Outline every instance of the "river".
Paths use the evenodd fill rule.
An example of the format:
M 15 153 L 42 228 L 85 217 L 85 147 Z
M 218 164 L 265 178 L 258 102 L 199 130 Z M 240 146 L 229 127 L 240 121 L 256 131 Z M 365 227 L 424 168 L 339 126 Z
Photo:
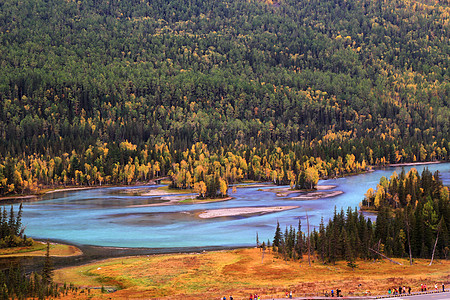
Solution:
M 141 206 L 162 201 L 156 196 L 143 196 L 138 193 L 143 189 L 155 188 L 154 186 L 124 187 L 114 187 L 47 194 L 38 201 L 23 203 L 23 222 L 27 235 L 37 239 L 61 240 L 72 244 L 117 247 L 169 248 L 218 246 L 223 247 L 235 247 L 255 245 L 257 232 L 261 242 L 273 239 L 275 228 L 278 220 L 282 228 L 292 225 L 297 227 L 299 217 L 302 222 L 302 229 L 306 232 L 306 211 L 312 228 L 319 225 L 322 217 L 326 223 L 333 214 L 335 207 L 339 210 L 358 206 L 368 188 L 375 188 L 381 176 L 390 177 L 394 171 L 401 173 L 401 167 L 388 167 L 363 174 L 341 178 L 319 181 L 319 185 L 331 185 L 336 186 L 333 190 L 343 191 L 342 195 L 315 200 L 299 200 L 291 199 L 295 194 L 284 197 L 279 197 L 267 187 L 258 186 L 237 188 L 234 194 L 230 189 L 229 193 L 234 199 L 228 201 L 197 204 L 182 204 L 162 206 Z M 195 214 L 205 210 L 237 207 L 284 206 L 299 206 L 299 208 L 280 212 L 242 217 L 226 217 L 211 219 L 199 219 Z M 425 166 L 431 171 L 439 170 L 445 185 L 450 185 L 450 163 L 413 166 L 421 173 Z M 404 167 L 406 172 L 413 167 Z

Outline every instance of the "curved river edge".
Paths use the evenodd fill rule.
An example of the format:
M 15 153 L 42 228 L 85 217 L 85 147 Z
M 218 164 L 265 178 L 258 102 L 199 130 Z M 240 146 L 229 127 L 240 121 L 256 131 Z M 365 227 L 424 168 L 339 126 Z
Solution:
M 60 240 L 55 240 L 49 239 L 49 243 L 55 243 L 73 246 L 79 249 L 83 254 L 72 256 L 51 256 L 54 268 L 58 269 L 66 267 L 79 266 L 98 261 L 111 258 L 152 255 L 161 254 L 194 253 L 199 253 L 207 251 L 211 251 L 230 250 L 244 248 L 249 248 L 249 246 L 231 246 L 233 247 L 219 246 L 189 247 L 157 248 L 137 248 L 115 247 L 108 247 L 88 245 L 79 245 Z M 45 260 L 45 256 L 27 256 L 21 253 L 21 256 L 0 257 L 0 271 L 8 268 L 12 265 L 20 264 L 26 273 L 37 272 L 41 272 Z
M 178 253 L 188 253 L 208 251 L 228 250 L 242 248 L 249 248 L 249 245 L 241 246 L 212 246 L 192 247 L 138 248 L 107 247 L 88 245 L 75 244 L 62 240 L 51 239 L 50 242 L 60 243 L 74 246 L 79 248 L 83 253 L 82 255 L 69 257 L 52 257 L 53 264 L 56 269 L 72 266 L 77 266 L 105 259 L 120 257 Z M 0 256 L 0 269 L 8 268 L 12 264 L 21 263 L 26 272 L 37 271 L 41 271 L 45 257 L 34 257 L 26 256 L 10 258 Z M 25 196 L 0 198 L 0 202 L 10 202 L 15 203 L 26 200 L 32 201 L 44 195 L 27 195 Z M 363 173 L 374 171 L 374 169 L 390 167 L 409 166 L 431 164 L 437 164 L 442 162 L 430 162 L 428 163 L 412 163 L 398 164 L 375 167 Z M 97 188 L 114 187 L 103 185 L 105 186 L 72 188 L 56 190 L 51 192 L 63 192 L 84 189 L 93 189 Z M 144 183 L 138 183 L 141 185 Z

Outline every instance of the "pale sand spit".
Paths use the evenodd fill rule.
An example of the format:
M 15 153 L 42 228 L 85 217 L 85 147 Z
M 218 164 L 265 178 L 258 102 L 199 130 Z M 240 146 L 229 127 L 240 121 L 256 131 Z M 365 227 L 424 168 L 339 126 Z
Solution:
M 252 214 L 257 214 L 277 212 L 298 208 L 300 206 L 273 206 L 271 207 L 242 207 L 232 208 L 220 209 L 210 210 L 200 213 L 199 217 L 205 219 L 223 217 L 236 216 Z
M 307 193 L 303 195 L 292 197 L 289 199 L 298 200 L 315 200 L 324 198 L 328 198 L 337 196 L 343 194 L 343 192 L 341 191 L 327 191 L 323 192 L 313 192 Z

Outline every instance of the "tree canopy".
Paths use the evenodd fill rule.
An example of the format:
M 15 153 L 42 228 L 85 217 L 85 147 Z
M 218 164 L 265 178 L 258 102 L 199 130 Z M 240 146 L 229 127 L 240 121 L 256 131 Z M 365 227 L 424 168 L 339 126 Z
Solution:
M 75 184 L 130 183 L 172 173 L 174 186 L 189 187 L 196 183 L 194 174 L 199 165 L 184 159 L 183 154 L 198 143 L 206 145 L 210 154 L 198 160 L 207 159 L 203 179 L 223 190 L 225 184 L 241 178 L 262 179 L 307 188 L 314 187 L 317 177 L 338 176 L 363 170 L 369 165 L 418 161 L 448 160 L 450 155 L 449 62 L 449 6 L 445 1 L 385 1 L 349 0 L 304 1 L 286 0 L 277 2 L 256 0 L 216 1 L 83 0 L 79 1 L 35 0 L 3 0 L 0 5 L 0 194 L 32 192 L 44 184 Z M 233 178 L 226 177 L 228 153 L 240 158 Z

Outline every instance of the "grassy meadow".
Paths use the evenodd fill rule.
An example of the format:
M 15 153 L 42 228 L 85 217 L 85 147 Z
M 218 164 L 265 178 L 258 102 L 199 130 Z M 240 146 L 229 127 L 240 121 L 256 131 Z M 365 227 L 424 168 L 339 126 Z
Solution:
M 396 259 L 404 265 L 396 265 L 384 260 L 356 261 L 357 267 L 353 270 L 347 266 L 346 262 L 340 262 L 335 265 L 325 265 L 315 260 L 309 268 L 306 255 L 302 261 L 286 261 L 271 252 L 266 251 L 263 258 L 259 248 L 231 250 L 185 254 L 156 255 L 108 259 L 82 266 L 65 268 L 55 271 L 54 280 L 60 283 L 69 282 L 83 288 L 90 288 L 89 293 L 67 295 L 66 299 L 107 299 L 111 297 L 115 299 L 171 299 L 175 296 L 179 299 L 219 299 L 219 297 L 233 295 L 234 299 L 248 299 L 249 293 L 257 293 L 264 298 L 275 297 L 282 297 L 286 291 L 293 291 L 294 295 L 323 295 L 324 291 L 339 288 L 346 295 L 386 294 L 389 288 L 401 286 L 411 286 L 412 291 L 417 291 L 422 283 L 431 288 L 435 283 L 448 282 L 450 278 L 450 262 L 439 260 L 428 266 L 429 260 L 416 259 L 411 267 L 407 259 Z M 100 293 L 100 286 L 119 288 L 114 294 Z

